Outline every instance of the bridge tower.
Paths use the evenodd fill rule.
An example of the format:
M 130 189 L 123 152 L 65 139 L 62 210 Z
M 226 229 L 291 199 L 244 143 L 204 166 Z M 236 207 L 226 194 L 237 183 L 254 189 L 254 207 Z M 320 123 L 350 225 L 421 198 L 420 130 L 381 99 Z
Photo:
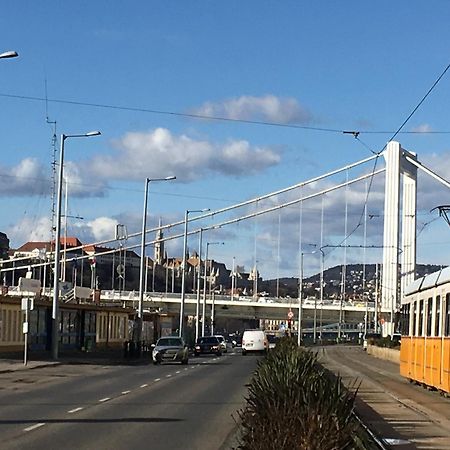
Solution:
M 384 317 L 382 328 L 383 335 L 393 335 L 395 325 L 394 320 L 395 314 L 399 309 L 404 288 L 415 279 L 416 257 L 416 225 L 417 167 L 407 160 L 407 157 L 416 161 L 416 155 L 402 148 L 399 142 L 390 141 L 383 153 L 386 164 L 385 187 L 384 227 L 382 288 L 381 293 L 381 306 L 391 311 L 390 317 Z M 399 286 L 399 259 L 401 259 L 400 290 Z M 401 243 L 400 240 L 400 228 L 401 230 Z

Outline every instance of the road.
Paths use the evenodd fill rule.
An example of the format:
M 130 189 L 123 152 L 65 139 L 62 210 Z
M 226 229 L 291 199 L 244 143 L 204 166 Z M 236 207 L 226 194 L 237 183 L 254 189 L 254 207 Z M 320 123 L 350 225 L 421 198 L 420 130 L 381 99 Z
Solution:
M 16 449 L 138 449 L 228 449 L 236 430 L 237 412 L 244 404 L 248 383 L 256 366 L 257 357 L 243 357 L 238 353 L 232 352 L 220 357 L 191 358 L 188 367 L 176 364 L 131 366 L 66 365 L 24 371 L 12 374 L 0 374 L 0 446 L 3 450 Z
M 399 374 L 399 365 L 370 356 L 359 347 L 355 346 L 328 346 L 319 351 L 319 360 L 332 371 L 341 375 L 344 383 L 350 386 L 356 379 L 359 385 L 358 397 L 365 404 L 357 403 L 357 408 L 367 424 L 377 429 L 378 437 L 387 442 L 396 442 L 388 448 L 405 449 L 421 449 L 446 450 L 450 449 L 450 400 L 441 396 L 435 391 L 430 391 L 409 382 Z

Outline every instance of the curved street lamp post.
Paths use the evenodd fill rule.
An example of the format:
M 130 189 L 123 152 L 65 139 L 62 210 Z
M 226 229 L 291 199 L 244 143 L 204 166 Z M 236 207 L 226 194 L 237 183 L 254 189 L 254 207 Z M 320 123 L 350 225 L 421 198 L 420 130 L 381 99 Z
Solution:
M 101 134 L 100 131 L 94 131 L 83 134 L 61 135 L 60 151 L 59 170 L 57 196 L 56 227 L 54 265 L 54 281 L 53 292 L 52 315 L 52 356 L 54 360 L 58 359 L 59 343 L 59 327 L 60 325 L 58 316 L 59 312 L 58 304 L 59 298 L 60 269 L 61 237 L 61 215 L 62 193 L 64 154 L 64 148 L 65 140 L 69 138 L 80 138 L 97 136 Z

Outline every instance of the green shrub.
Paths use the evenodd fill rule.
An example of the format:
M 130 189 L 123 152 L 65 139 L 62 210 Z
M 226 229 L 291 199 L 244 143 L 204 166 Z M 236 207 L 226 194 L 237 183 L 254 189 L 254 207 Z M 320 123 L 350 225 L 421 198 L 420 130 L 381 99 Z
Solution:
M 352 441 L 351 436 L 356 426 L 352 420 L 353 406 L 357 388 L 351 393 L 344 388 L 340 377 L 336 377 L 319 365 L 315 354 L 298 348 L 296 343 L 288 338 L 283 338 L 264 360 L 260 361 L 250 384 L 246 407 L 239 412 L 240 422 L 240 450 L 277 450 L 288 449 L 311 450 L 346 449 Z

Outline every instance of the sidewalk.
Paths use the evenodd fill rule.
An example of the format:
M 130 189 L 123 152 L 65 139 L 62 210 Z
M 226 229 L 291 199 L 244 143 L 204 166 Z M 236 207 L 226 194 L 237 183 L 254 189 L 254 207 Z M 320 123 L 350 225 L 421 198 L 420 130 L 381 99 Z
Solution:
M 0 374 L 4 373 L 35 369 L 55 366 L 63 364 L 87 364 L 110 365 L 145 365 L 151 363 L 151 357 L 150 353 L 145 353 L 140 357 L 132 358 L 124 356 L 123 350 L 119 349 L 104 349 L 100 350 L 95 350 L 91 352 L 85 352 L 74 350 L 60 352 L 58 360 L 53 360 L 50 352 L 29 352 L 28 362 L 25 367 L 23 360 L 23 353 L 3 354 L 0 353 Z

